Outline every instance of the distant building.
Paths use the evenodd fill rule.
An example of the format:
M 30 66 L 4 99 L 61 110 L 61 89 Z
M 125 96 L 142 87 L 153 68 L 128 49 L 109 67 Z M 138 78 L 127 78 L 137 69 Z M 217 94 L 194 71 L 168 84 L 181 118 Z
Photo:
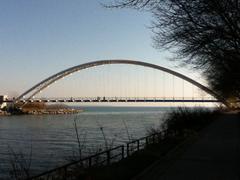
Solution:
M 3 102 L 8 100 L 8 96 L 6 95 L 0 95 L 0 109 L 2 109 L 7 106 L 7 103 L 5 102 Z

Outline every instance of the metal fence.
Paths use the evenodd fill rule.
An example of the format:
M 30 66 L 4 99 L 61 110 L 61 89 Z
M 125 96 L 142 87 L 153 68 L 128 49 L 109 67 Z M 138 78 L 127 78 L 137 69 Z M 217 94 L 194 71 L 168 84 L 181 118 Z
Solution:
M 163 131 L 159 133 L 155 133 L 145 137 L 128 142 L 126 145 L 121 145 L 98 153 L 79 160 L 64 165 L 45 172 L 33 177 L 27 178 L 27 180 L 59 180 L 64 179 L 70 180 L 75 179 L 76 173 L 87 168 L 109 165 L 113 163 L 121 160 L 132 155 L 132 154 L 137 152 L 143 149 L 147 146 L 151 144 L 155 144 L 160 142 L 164 139 L 165 139 L 167 135 L 167 131 Z
M 137 152 L 143 149 L 147 146 L 151 144 L 154 144 L 159 143 L 167 136 L 167 132 L 165 131 L 163 131 L 159 133 L 155 133 L 145 137 L 139 138 L 141 139 L 134 140 L 130 142 L 129 141 L 126 145 L 126 156 L 129 156 L 136 152 Z

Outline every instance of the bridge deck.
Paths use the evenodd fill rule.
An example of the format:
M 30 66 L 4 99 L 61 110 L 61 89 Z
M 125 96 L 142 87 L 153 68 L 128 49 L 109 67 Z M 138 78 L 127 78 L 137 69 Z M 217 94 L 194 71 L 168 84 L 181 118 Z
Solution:
M 147 102 L 189 102 L 189 103 L 193 102 L 198 102 L 215 103 L 219 102 L 218 100 L 211 98 L 117 98 L 115 97 L 111 98 L 107 97 L 109 98 L 57 98 L 41 99 L 36 99 L 20 100 L 20 102 L 51 102 L 53 103 L 58 102 L 62 103 L 66 102 L 70 103 L 71 102 L 83 102 L 81 103 L 88 102 L 96 103 L 111 102 L 115 103 L 122 102 L 134 102 L 138 103 Z M 4 102 L 14 102 L 11 100 L 7 101 Z

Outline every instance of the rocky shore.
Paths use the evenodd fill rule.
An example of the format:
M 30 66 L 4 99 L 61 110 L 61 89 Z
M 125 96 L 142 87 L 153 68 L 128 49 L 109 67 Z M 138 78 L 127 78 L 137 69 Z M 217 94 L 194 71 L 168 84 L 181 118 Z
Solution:
M 0 110 L 0 115 L 4 116 L 5 115 L 50 115 L 67 114 L 74 114 L 79 113 L 83 111 L 82 109 L 74 108 L 68 106 L 63 104 L 54 104 L 48 105 L 44 103 L 29 103 L 27 104 L 18 104 L 14 107 L 11 107 L 5 110 Z
M 5 111 L 0 110 L 0 116 L 2 116 L 11 115 L 11 114 Z

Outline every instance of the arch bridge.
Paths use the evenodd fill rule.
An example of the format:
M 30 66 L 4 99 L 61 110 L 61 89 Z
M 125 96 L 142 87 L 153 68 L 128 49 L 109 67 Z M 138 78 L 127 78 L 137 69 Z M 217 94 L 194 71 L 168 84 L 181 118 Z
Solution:
M 126 60 L 118 59 L 116 60 L 103 60 L 90 62 L 75 66 L 59 72 L 43 80 L 28 90 L 23 93 L 15 99 L 15 103 L 22 101 L 27 102 L 39 101 L 50 102 L 74 102 L 72 101 L 81 102 L 220 102 L 227 106 L 228 105 L 224 98 L 219 95 L 209 88 L 186 76 L 177 72 L 161 66 L 145 62 L 132 60 Z M 36 95 L 53 83 L 65 77 L 84 69 L 91 68 L 97 66 L 106 65 L 109 64 L 123 64 L 140 66 L 147 67 L 161 71 L 165 72 L 172 75 L 184 80 L 199 88 L 208 94 L 214 97 L 216 99 L 197 99 L 199 100 L 193 99 L 166 99 L 149 99 L 123 98 L 105 98 L 101 99 L 97 98 L 93 99 L 83 99 L 85 98 L 71 99 L 44 99 L 34 100 L 34 96 Z M 27 94 L 29 96 L 26 98 Z

